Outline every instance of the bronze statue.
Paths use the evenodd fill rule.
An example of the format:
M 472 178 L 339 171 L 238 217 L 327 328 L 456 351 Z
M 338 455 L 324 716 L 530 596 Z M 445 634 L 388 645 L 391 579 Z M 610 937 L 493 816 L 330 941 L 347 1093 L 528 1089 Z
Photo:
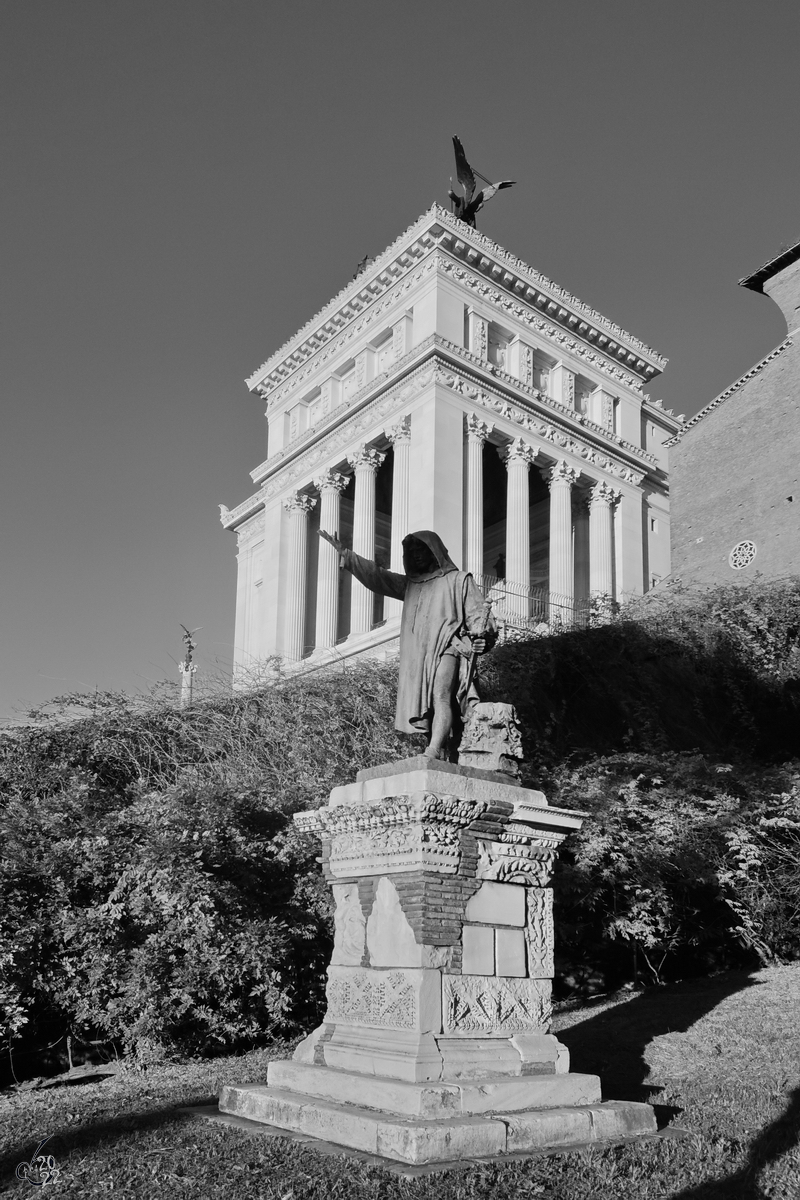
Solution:
M 320 529 L 320 536 L 331 544 L 340 556 L 340 564 L 368 589 L 403 601 L 400 641 L 400 666 L 395 728 L 405 733 L 427 733 L 430 741 L 424 754 L 433 759 L 447 758 L 449 737 L 462 723 L 470 706 L 478 700 L 473 680 L 475 659 L 493 646 L 498 632 L 488 606 L 471 574 L 457 569 L 437 533 L 425 530 L 412 533 L 403 539 L 404 574 L 390 571 L 344 547 L 338 537 Z
M 453 204 L 453 212 L 456 218 L 461 220 L 471 227 L 476 227 L 476 215 L 487 202 L 500 190 L 513 186 L 516 181 L 501 181 L 494 184 L 469 165 L 460 138 L 454 135 L 453 140 L 455 151 L 457 179 L 464 189 L 464 197 L 460 196 L 452 189 L 452 180 L 448 194 Z M 477 184 L 476 176 L 488 186 L 475 194 Z

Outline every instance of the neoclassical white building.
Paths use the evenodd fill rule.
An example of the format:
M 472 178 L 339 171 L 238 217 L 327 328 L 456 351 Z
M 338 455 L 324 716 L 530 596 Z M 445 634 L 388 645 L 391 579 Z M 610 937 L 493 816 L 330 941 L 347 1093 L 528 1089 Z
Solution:
M 645 591 L 669 572 L 668 442 L 681 428 L 681 421 L 646 394 L 645 387 L 666 365 L 661 355 L 435 204 L 246 381 L 266 402 L 268 457 L 250 474 L 257 490 L 235 509 L 221 508 L 222 525 L 238 534 L 238 571 L 234 671 L 240 680 L 270 657 L 311 665 L 342 655 L 391 651 L 399 633 L 399 603 L 376 597 L 338 568 L 336 552 L 316 535 L 320 526 L 341 536 L 357 552 L 402 571 L 401 538 L 414 529 L 436 530 L 459 565 L 473 572 L 493 600 L 497 618 L 508 628 L 585 620 L 592 598 L 621 601 Z

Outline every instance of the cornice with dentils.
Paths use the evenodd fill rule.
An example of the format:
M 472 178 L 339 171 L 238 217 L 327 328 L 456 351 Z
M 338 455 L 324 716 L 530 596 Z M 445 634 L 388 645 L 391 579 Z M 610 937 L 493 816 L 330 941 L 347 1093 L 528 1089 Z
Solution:
M 439 244 L 490 282 L 536 309 L 643 380 L 649 380 L 662 371 L 668 361 L 645 344 L 486 237 L 462 223 L 436 203 L 383 252 L 363 273 L 353 280 L 245 381 L 250 389 L 265 395 L 283 383 L 353 320 Z

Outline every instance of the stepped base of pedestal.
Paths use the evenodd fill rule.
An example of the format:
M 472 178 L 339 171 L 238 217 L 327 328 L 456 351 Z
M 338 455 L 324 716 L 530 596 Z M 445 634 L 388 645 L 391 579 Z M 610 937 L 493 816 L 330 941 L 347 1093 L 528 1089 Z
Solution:
M 601 1102 L 597 1076 L 579 1075 L 482 1079 L 473 1083 L 415 1084 L 288 1062 L 269 1064 L 269 1085 L 228 1085 L 221 1090 L 220 1111 L 413 1165 L 623 1140 L 657 1132 L 654 1111 L 650 1105 L 630 1102 Z

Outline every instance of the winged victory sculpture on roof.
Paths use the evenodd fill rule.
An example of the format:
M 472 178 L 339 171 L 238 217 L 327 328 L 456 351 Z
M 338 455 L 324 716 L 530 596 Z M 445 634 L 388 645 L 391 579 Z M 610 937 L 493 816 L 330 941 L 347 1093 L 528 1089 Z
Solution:
M 464 196 L 459 195 L 453 190 L 452 183 L 448 193 L 453 205 L 454 216 L 474 228 L 476 224 L 476 215 L 488 201 L 500 190 L 513 186 L 515 181 L 501 181 L 493 183 L 470 166 L 459 138 L 454 135 L 453 140 L 455 152 L 457 180 L 464 190 Z M 477 178 L 488 185 L 476 193 Z

